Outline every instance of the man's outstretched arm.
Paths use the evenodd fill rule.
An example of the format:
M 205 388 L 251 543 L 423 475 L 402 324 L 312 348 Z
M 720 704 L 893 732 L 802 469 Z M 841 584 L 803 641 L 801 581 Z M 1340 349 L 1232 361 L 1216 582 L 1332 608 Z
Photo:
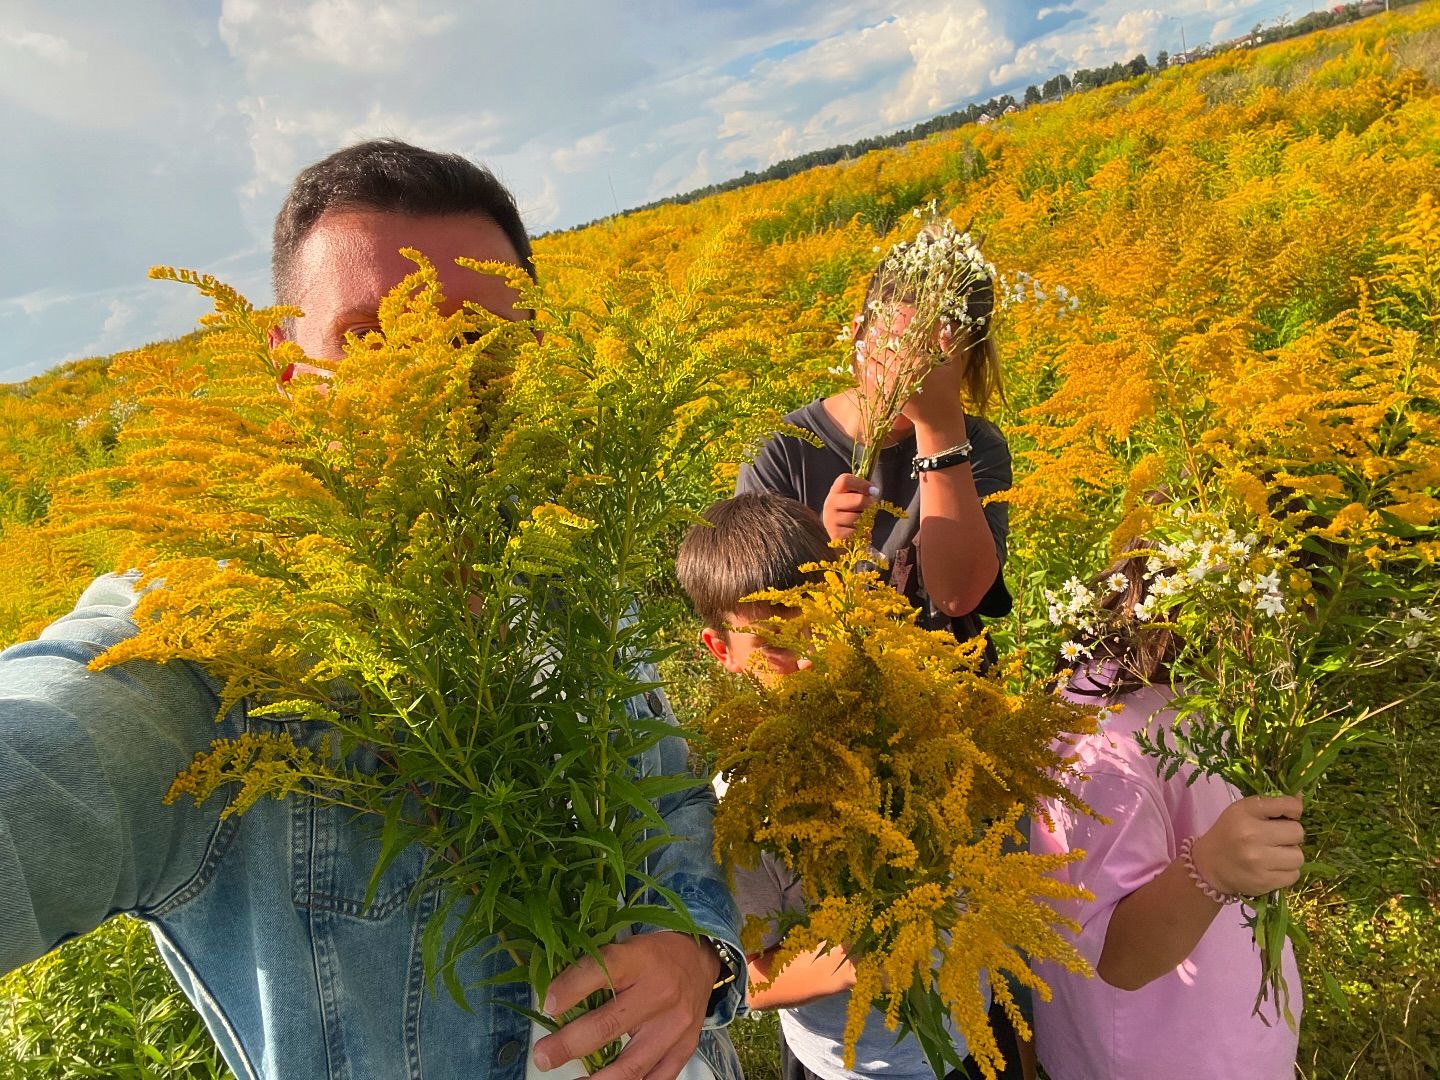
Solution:
M 215 814 L 200 816 L 191 805 L 164 806 L 161 800 L 175 774 L 215 737 L 215 698 L 194 670 L 185 665 L 130 664 L 104 672 L 89 672 L 88 661 L 135 631 L 129 615 L 135 598 L 125 578 L 105 577 L 93 583 L 72 613 L 46 629 L 39 638 L 0 653 L 0 970 L 11 970 L 122 911 L 142 911 L 179 888 L 200 863 Z

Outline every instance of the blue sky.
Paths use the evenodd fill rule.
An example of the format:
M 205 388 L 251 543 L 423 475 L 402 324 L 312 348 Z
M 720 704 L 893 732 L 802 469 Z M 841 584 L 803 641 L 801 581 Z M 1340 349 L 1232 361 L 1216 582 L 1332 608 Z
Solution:
M 806 151 L 904 127 L 975 99 L 1019 91 L 1056 73 L 1180 47 L 1232 37 L 1257 23 L 1310 11 L 1309 0 L 1177 0 L 1162 9 L 1127 0 L 1002 2 L 995 0 L 531 0 L 71 0 L 0 0 L 0 382 L 19 380 L 67 359 L 116 351 L 190 330 L 202 307 L 187 289 L 144 277 L 152 263 L 180 264 L 216 273 L 262 304 L 270 300 L 267 267 L 270 223 L 296 170 L 336 148 L 367 136 L 390 135 L 465 154 L 489 164 L 513 187 L 532 230 L 562 227 L 730 177 Z

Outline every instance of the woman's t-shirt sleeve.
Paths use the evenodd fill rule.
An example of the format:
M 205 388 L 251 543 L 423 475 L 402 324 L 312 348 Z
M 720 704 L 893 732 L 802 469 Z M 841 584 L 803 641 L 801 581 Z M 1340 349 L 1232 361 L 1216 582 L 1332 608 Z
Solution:
M 981 417 L 967 417 L 967 431 L 972 444 L 971 471 L 977 492 L 981 498 L 983 511 L 995 542 L 998 559 L 1002 568 L 1006 560 L 1009 523 L 1008 503 L 999 500 L 985 501 L 988 497 L 1010 489 L 1013 482 L 1012 457 L 1006 440 L 996 425 Z

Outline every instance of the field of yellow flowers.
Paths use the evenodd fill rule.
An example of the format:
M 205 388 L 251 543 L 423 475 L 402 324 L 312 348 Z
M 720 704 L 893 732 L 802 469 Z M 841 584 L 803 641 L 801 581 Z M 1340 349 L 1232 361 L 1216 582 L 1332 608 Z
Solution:
M 995 414 L 1017 455 L 1008 577 L 1018 604 L 1012 619 L 992 628 L 1004 648 L 1024 647 L 1033 669 L 1046 669 L 1058 641 L 1046 618 L 1045 588 L 1096 572 L 1150 524 L 1154 491 L 1207 490 L 1266 512 L 1282 500 L 1317 499 L 1334 513 L 1334 540 L 1383 563 L 1403 540 L 1409 557 L 1395 572 L 1434 581 L 1440 533 L 1440 2 L 1113 85 L 1004 119 L 682 206 L 661 207 L 540 239 L 557 293 L 581 297 L 594 287 L 588 266 L 649 269 L 679 281 L 705 259 L 716 291 L 767 299 L 746 339 L 766 343 L 774 372 L 760 380 L 777 407 L 794 407 L 835 386 L 836 331 L 854 312 L 876 254 L 914 231 L 913 211 L 928 205 L 979 234 L 1013 295 L 1000 334 L 1008 402 Z M 1380 739 L 1332 767 L 1321 801 L 1306 811 L 1316 855 L 1331 871 L 1298 902 L 1312 940 L 1300 1058 L 1306 1077 L 1440 1075 L 1440 789 L 1440 716 L 1424 689 L 1440 665 L 1420 657 L 1397 677 L 1419 696 L 1386 713 Z M 112 461 L 133 400 L 120 373 L 136 365 L 125 357 L 75 363 L 0 393 L 0 641 L 15 641 L 68 607 L 86 575 L 110 568 L 107 541 L 82 536 L 57 545 L 46 531 L 51 503 L 67 476 Z M 121 1075 L 123 1061 L 161 1057 L 165 1077 L 222 1075 L 194 1017 L 178 1005 L 134 930 L 120 926 L 0 982 L 0 1073 L 19 1076 Z M 151 351 L 205 349 L 196 336 Z M 1385 692 L 1356 675 L 1356 697 Z

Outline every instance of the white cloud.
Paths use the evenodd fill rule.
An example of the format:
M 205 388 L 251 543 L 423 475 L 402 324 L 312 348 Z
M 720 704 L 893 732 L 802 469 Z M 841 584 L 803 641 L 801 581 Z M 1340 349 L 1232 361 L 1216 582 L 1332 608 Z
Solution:
M 554 170 L 563 173 L 574 173 L 593 166 L 595 161 L 612 150 L 609 133 L 604 130 L 581 137 L 572 145 L 559 147 L 550 154 L 550 163 Z
M 85 59 L 87 53 L 74 47 L 71 43 L 61 36 L 40 31 L 22 31 L 0 33 L 0 41 L 14 48 L 28 52 L 50 63 L 64 66 L 77 64 Z
M 1014 45 L 991 28 L 988 13 L 982 8 L 961 9 L 952 4 L 922 12 L 898 20 L 909 44 L 912 65 L 894 92 L 886 98 L 882 112 L 887 123 L 894 125 L 910 122 L 954 105 L 958 100 L 980 94 L 987 84 L 988 72 L 1014 51 Z
M 393 137 L 481 157 L 494 147 L 497 116 L 483 110 L 446 115 L 414 116 L 373 102 L 363 115 L 332 108 L 296 108 L 292 102 L 268 96 L 241 99 L 235 108 L 244 119 L 253 167 L 250 177 L 238 188 L 246 199 L 267 199 L 286 189 L 300 169 L 337 148 L 370 138 Z
M 331 65 L 363 73 L 405 70 L 414 58 L 418 47 L 453 27 L 460 16 L 452 12 L 428 13 L 422 0 L 322 0 L 279 2 L 272 0 L 224 0 L 219 23 L 219 33 L 232 54 L 253 68 L 298 62 Z

